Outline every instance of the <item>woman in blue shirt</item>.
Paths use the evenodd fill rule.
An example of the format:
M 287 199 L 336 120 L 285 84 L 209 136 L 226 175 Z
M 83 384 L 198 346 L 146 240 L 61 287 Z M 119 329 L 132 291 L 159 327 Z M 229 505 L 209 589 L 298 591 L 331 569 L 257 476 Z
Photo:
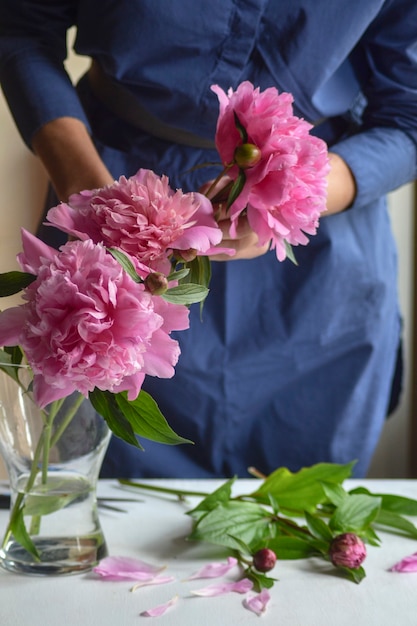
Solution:
M 219 105 L 209 86 L 216 83 L 226 90 L 247 79 L 262 89 L 271 86 L 294 94 L 295 113 L 315 124 L 314 132 L 329 144 L 331 167 L 328 190 L 328 209 L 308 246 L 295 248 L 298 265 L 277 262 L 275 254 L 257 246 L 256 235 L 243 222 L 237 241 L 228 241 L 228 221 L 222 223 L 225 244 L 238 250 L 234 260 L 213 256 L 213 279 L 201 322 L 198 305 L 191 310 L 191 329 L 179 335 L 182 353 L 173 380 L 147 379 L 145 384 L 176 431 L 196 443 L 171 448 L 146 441 L 144 454 L 113 438 L 102 473 L 107 476 L 245 476 L 250 465 L 267 474 L 280 465 L 295 470 L 319 461 L 348 462 L 357 458 L 356 475 L 365 475 L 386 416 L 400 332 L 396 282 L 396 255 L 384 194 L 415 178 L 417 134 L 417 4 L 411 0 L 334 0 L 238 0 L 188 0 L 100 0 L 58 0 L 52 3 L 41 0 L 2 0 L 0 7 L 0 82 L 24 141 L 41 158 L 48 171 L 54 191 L 61 201 L 81 189 L 101 187 L 123 174 L 129 176 L 142 167 L 169 175 L 171 186 L 194 191 L 218 172 L 214 168 L 192 169 L 194 165 L 217 160 L 212 145 Z M 94 58 L 94 68 L 74 89 L 64 69 L 67 28 L 77 25 L 75 51 Z

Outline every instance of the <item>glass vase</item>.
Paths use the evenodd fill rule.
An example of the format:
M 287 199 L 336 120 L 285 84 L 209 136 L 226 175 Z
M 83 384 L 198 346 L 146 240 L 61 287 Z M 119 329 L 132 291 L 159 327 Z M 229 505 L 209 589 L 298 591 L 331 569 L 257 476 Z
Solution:
M 9 475 L 11 500 L 10 515 L 0 552 L 0 565 L 14 572 L 37 575 L 81 573 L 89 570 L 107 554 L 106 542 L 101 528 L 97 510 L 96 487 L 101 465 L 111 434 L 105 422 L 82 396 L 74 394 L 41 410 L 35 404 L 29 390 L 0 370 L 0 449 Z

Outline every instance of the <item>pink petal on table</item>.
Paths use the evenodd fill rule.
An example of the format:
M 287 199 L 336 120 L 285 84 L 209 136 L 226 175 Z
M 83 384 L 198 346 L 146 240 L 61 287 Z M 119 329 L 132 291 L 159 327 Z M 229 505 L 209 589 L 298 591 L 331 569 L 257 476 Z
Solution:
M 149 581 L 155 578 L 156 575 L 166 567 L 154 566 L 140 560 L 129 557 L 106 557 L 100 561 L 98 565 L 93 568 L 93 572 L 108 580 L 115 581 L 129 580 L 142 581 Z
M 404 558 L 400 561 L 391 567 L 389 571 L 404 573 L 410 573 L 417 572 L 417 553 L 413 553 L 413 554 Z
M 166 603 L 144 611 L 140 613 L 141 616 L 150 617 L 156 617 L 162 615 L 171 607 L 176 603 L 178 599 L 178 594 L 171 599 L 171 600 Z
M 164 584 L 172 582 L 176 579 L 175 578 L 171 576 L 156 576 L 148 580 L 141 581 L 135 584 L 131 589 L 132 592 L 139 588 L 146 586 L 161 584 Z
M 265 612 L 268 603 L 270 599 L 270 595 L 267 589 L 263 589 L 260 593 L 256 595 L 249 598 L 244 598 L 243 603 L 244 607 L 260 616 Z
M 230 592 L 234 592 L 243 594 L 246 593 L 252 589 L 253 585 L 252 581 L 246 578 L 236 582 L 225 582 L 217 584 L 210 585 L 204 588 L 198 590 L 192 591 L 193 594 L 204 597 L 212 597 L 222 595 Z
M 238 563 L 237 559 L 233 557 L 228 557 L 227 563 L 217 562 L 213 562 L 208 564 L 204 566 L 199 570 L 190 576 L 187 580 L 190 580 L 204 578 L 213 578 L 225 575 Z

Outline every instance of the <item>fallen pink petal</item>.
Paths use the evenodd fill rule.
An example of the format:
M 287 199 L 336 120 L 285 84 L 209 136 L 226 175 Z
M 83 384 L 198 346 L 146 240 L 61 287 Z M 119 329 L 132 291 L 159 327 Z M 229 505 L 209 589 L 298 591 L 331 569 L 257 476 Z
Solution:
M 267 605 L 270 600 L 270 595 L 267 589 L 263 589 L 260 593 L 256 595 L 249 598 L 244 598 L 243 603 L 244 607 L 260 616 L 266 611 Z
M 178 601 L 178 594 L 171 599 L 171 600 L 166 603 L 150 609 L 144 611 L 140 613 L 141 616 L 148 617 L 157 617 L 162 615 Z
M 174 577 L 170 576 L 156 576 L 148 580 L 141 581 L 135 584 L 131 589 L 132 592 L 137 590 L 139 588 L 146 586 L 162 584 L 166 584 L 174 581 L 175 579 Z
M 208 578 L 214 578 L 222 576 L 226 574 L 237 565 L 238 562 L 236 558 L 232 557 L 228 557 L 227 563 L 217 562 L 213 562 L 206 565 L 196 572 L 189 577 L 188 580 Z
M 143 582 L 154 580 L 158 573 L 165 569 L 165 566 L 154 566 L 140 560 L 129 557 L 105 557 L 92 571 L 105 579 L 113 581 L 131 580 Z
M 391 567 L 389 571 L 403 573 L 410 573 L 417 572 L 417 552 L 411 555 L 404 558 L 393 566 Z
M 253 585 L 252 581 L 246 578 L 236 582 L 225 582 L 217 584 L 210 585 L 204 588 L 197 590 L 191 592 L 194 594 L 203 597 L 213 597 L 233 592 L 242 594 L 246 593 L 252 589 Z

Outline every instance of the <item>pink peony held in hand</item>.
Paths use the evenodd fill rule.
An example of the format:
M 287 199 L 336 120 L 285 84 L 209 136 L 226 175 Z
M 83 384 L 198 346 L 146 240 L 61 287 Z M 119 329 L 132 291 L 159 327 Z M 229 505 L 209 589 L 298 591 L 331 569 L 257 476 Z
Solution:
M 11 308 L 0 314 L 0 346 L 21 345 L 34 374 L 34 400 L 42 408 L 54 400 L 65 397 L 76 390 L 86 395 L 96 387 L 101 390 L 114 392 L 127 391 L 129 400 L 137 397 L 146 374 L 162 377 L 172 377 L 180 352 L 178 343 L 168 336 L 171 331 L 189 328 L 188 310 L 185 306 L 170 304 L 146 290 L 143 283 L 135 283 L 101 244 L 94 244 L 91 240 L 68 242 L 57 252 L 27 232 L 23 231 L 23 252 L 18 258 L 22 269 L 37 276 L 36 280 L 26 288 L 24 294 L 25 304 Z
M 63 203 L 49 210 L 47 217 L 50 223 L 67 233 L 83 240 L 90 238 L 96 243 L 102 243 L 108 247 L 117 247 L 153 269 L 168 271 L 170 267 L 167 259 L 173 250 L 194 250 L 201 254 L 207 254 L 213 246 L 221 242 L 222 234 L 214 219 L 211 202 L 200 193 L 184 193 L 180 190 L 173 191 L 166 176 L 157 176 L 153 171 L 141 169 L 133 176 L 129 178 L 122 176 L 119 180 L 104 188 L 71 195 L 67 204 Z
M 306 234 L 315 234 L 320 215 L 326 208 L 327 183 L 326 177 L 330 169 L 326 144 L 320 139 L 308 134 L 312 126 L 304 120 L 294 116 L 292 108 L 293 97 L 287 93 L 280 93 L 273 87 L 262 92 L 247 81 L 240 84 L 235 92 L 230 89 L 227 94 L 217 85 L 211 87 L 219 98 L 220 109 L 216 134 L 216 145 L 224 166 L 235 164 L 227 172 L 235 181 L 239 173 L 239 164 L 245 175 L 245 183 L 241 192 L 230 208 L 230 217 L 232 221 L 231 236 L 235 236 L 239 216 L 246 208 L 249 225 L 257 233 L 260 246 L 270 241 L 280 261 L 286 258 L 285 240 L 292 245 L 309 243 Z M 248 138 L 244 141 L 236 125 L 236 115 Z M 248 157 L 244 148 L 250 148 Z M 245 157 L 242 167 L 242 149 Z

